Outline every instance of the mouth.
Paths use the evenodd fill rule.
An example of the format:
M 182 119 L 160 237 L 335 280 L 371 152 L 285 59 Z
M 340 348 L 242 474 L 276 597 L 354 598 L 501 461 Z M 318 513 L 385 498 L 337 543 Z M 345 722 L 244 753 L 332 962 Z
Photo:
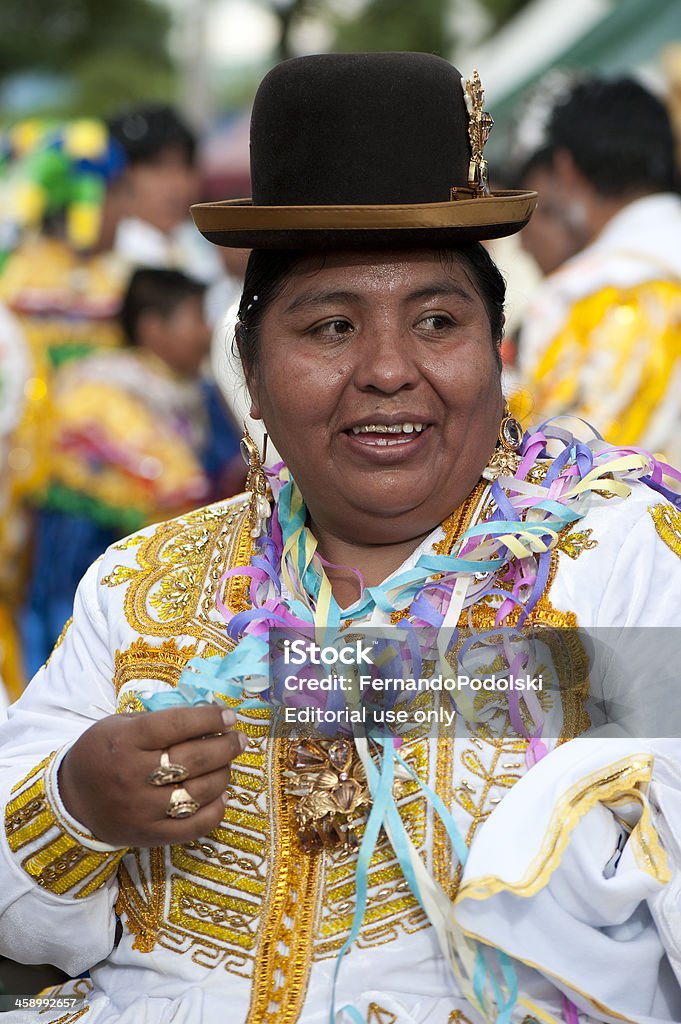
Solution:
M 382 422 L 368 422 L 351 426 L 344 432 L 354 447 L 365 449 L 394 449 L 401 448 L 407 450 L 420 446 L 425 435 L 430 430 L 430 424 L 422 421 L 406 420 L 399 422 L 388 423 Z

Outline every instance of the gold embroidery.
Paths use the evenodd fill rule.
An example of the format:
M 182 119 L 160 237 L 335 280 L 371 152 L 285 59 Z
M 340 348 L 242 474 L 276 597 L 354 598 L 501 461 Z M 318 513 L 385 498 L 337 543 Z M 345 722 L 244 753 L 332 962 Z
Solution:
M 468 1017 L 460 1010 L 452 1010 L 448 1018 L 447 1024 L 472 1024 Z
M 14 852 L 51 833 L 44 846 L 28 854 L 22 862 L 23 869 L 43 887 L 57 894 L 65 894 L 89 876 L 94 876 L 74 894 L 75 898 L 82 898 L 101 886 L 115 870 L 123 853 L 107 853 L 90 850 L 82 846 L 76 838 L 63 830 L 45 792 L 45 773 L 55 755 L 51 754 L 12 790 L 15 794 L 6 807 L 5 828 L 9 847 Z
M 20 790 L 37 775 L 41 774 L 46 767 L 55 755 L 56 752 L 52 752 L 29 772 L 26 776 L 14 785 L 11 791 L 13 795 Z
M 145 636 L 175 638 L 185 633 L 210 644 L 212 649 L 222 653 L 234 646 L 226 636 L 223 619 L 215 617 L 215 600 L 217 587 L 228 565 L 242 559 L 241 564 L 248 564 L 253 544 L 248 528 L 248 505 L 231 502 L 201 509 L 158 526 L 152 535 L 144 538 L 136 550 L 136 566 L 118 565 L 100 581 L 104 586 L 115 587 L 125 584 L 124 609 L 127 621 L 134 631 Z M 247 592 L 248 578 L 237 577 L 227 580 L 225 599 L 227 605 L 234 611 L 242 610 Z
M 90 1006 L 86 1006 L 70 1014 L 64 1015 L 49 1023 L 50 1024 L 74 1024 L 85 1016 L 90 1011 Z
M 278 849 L 278 830 L 271 828 L 272 789 L 281 786 L 277 765 L 270 765 L 269 709 L 250 709 L 240 715 L 239 728 L 249 736 L 252 745 L 234 762 L 231 781 L 226 791 L 229 800 L 221 825 L 204 838 L 169 848 L 170 869 L 166 875 L 165 851 L 136 851 L 121 865 L 118 911 L 135 937 L 133 946 L 148 953 L 158 945 L 173 952 L 190 954 L 194 962 L 209 969 L 221 964 L 235 974 L 251 979 L 259 951 L 258 934 L 267 913 L 272 889 L 278 888 L 272 862 L 272 848 Z
M 129 691 L 121 696 L 116 709 L 116 713 L 133 713 L 144 712 L 146 709 L 139 694 L 133 691 Z
M 113 545 L 113 550 L 126 550 L 131 547 L 139 545 L 145 540 L 145 536 L 142 534 L 138 534 L 129 537 L 120 542 Z
M 93 984 L 89 978 L 68 979 L 68 980 L 59 984 L 50 986 L 41 990 L 39 994 L 39 998 L 55 1000 L 62 997 L 68 997 L 73 998 L 80 1002 L 86 1000 L 93 989 Z M 50 1008 L 46 1007 L 38 1012 L 41 1015 L 51 1012 Z M 87 1011 L 90 1007 L 81 1007 L 82 1011 Z M 49 1024 L 56 1024 L 56 1021 L 50 1021 Z
M 657 832 L 653 826 L 649 806 L 642 793 L 639 789 L 630 789 L 619 794 L 613 799 L 607 801 L 607 806 L 615 813 L 615 808 L 625 805 L 638 804 L 641 809 L 640 818 L 632 830 L 628 840 L 639 868 L 664 885 L 671 879 L 666 854 L 662 846 Z
M 597 540 L 591 538 L 592 530 L 588 529 L 580 532 L 573 531 L 571 532 L 562 530 L 557 547 L 575 561 L 583 551 L 595 548 L 598 544 Z
M 41 886 L 58 895 L 65 894 L 80 882 L 96 871 L 98 883 L 95 888 L 104 883 L 116 869 L 119 862 L 123 855 L 123 851 L 116 853 L 102 853 L 89 850 L 83 847 L 73 838 L 65 833 L 61 835 L 33 854 L 24 859 L 22 866 Z M 82 898 L 94 890 L 92 881 L 75 893 L 75 898 Z
M 470 525 L 473 515 L 478 507 L 483 494 L 490 487 L 486 481 L 480 481 L 469 496 L 442 524 L 445 534 L 444 539 L 433 546 L 434 552 L 439 555 L 447 555 L 451 554 L 455 545 Z
M 246 1024 L 291 1024 L 298 1020 L 306 994 L 310 967 L 318 880 L 321 858 L 305 855 L 296 839 L 291 803 L 284 793 L 282 783 L 287 753 L 286 745 L 280 740 L 274 740 L 274 768 L 277 784 L 273 789 L 272 821 L 277 822 L 277 845 L 273 852 L 271 877 L 277 881 L 271 887 L 264 917 L 255 968 L 250 1006 Z
M 647 508 L 653 520 L 656 531 L 665 544 L 675 554 L 681 559 L 681 511 L 670 505 L 661 503 Z
M 359 948 L 371 947 L 397 938 L 401 931 L 408 933 L 428 927 L 428 920 L 410 890 L 387 836 L 381 831 L 368 870 L 368 881 L 371 897 L 357 943 Z M 337 953 L 350 930 L 354 913 L 356 853 L 340 852 L 325 857 L 321 907 L 315 930 L 315 959 L 322 959 Z M 426 802 L 418 783 L 410 779 L 403 784 L 402 794 L 396 801 L 404 827 L 417 849 L 423 850 L 426 844 L 427 824 Z M 406 742 L 401 754 L 420 778 L 427 779 L 429 772 L 429 738 Z M 365 823 L 356 826 L 357 838 L 361 841 Z
M 66 636 L 67 632 L 73 621 L 73 616 L 70 616 L 64 625 L 60 634 L 53 646 L 52 650 L 45 663 L 45 668 L 49 664 L 52 657 L 57 649 L 63 642 Z
M 398 1017 L 396 1014 L 383 1008 L 374 1002 L 370 1002 L 367 1009 L 368 1014 L 367 1019 L 367 1024 L 399 1024 Z
M 149 882 L 142 866 L 142 852 L 138 850 L 133 851 L 132 856 L 136 874 L 140 881 L 139 890 L 134 884 L 128 865 L 124 860 L 119 867 L 119 895 L 116 905 L 116 913 L 122 918 L 124 914 L 129 929 L 135 936 L 132 947 L 142 952 L 151 952 L 154 947 L 162 921 L 165 899 L 165 848 L 150 848 L 147 852 L 149 867 Z
M 141 637 L 136 640 L 124 651 L 117 650 L 114 659 L 114 684 L 117 696 L 128 682 L 144 679 L 157 679 L 172 686 L 176 685 L 180 675 L 187 662 L 197 654 L 198 648 L 196 644 L 179 647 L 175 639 L 164 640 L 159 646 L 154 646 Z
M 17 794 L 7 804 L 5 815 L 5 829 L 10 849 L 15 852 L 42 836 L 58 824 L 47 799 L 44 787 L 44 773 L 55 756 L 54 752 L 29 772 L 27 776 L 14 787 L 12 792 Z

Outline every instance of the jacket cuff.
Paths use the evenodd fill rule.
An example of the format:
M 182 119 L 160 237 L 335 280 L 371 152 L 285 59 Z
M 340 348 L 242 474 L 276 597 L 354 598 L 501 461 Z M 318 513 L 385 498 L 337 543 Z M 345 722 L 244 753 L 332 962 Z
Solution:
M 38 885 L 54 894 L 80 899 L 90 895 L 103 886 L 115 872 L 127 849 L 114 848 L 99 841 L 68 813 L 60 798 L 57 783 L 59 766 L 67 751 L 67 747 L 51 754 L 14 787 L 5 811 L 5 829 L 9 847 L 21 867 Z

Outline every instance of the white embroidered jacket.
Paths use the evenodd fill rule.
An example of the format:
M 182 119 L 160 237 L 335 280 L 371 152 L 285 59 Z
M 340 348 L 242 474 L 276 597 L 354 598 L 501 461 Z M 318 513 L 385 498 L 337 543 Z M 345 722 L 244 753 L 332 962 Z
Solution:
M 1 841 L 0 952 L 23 962 L 55 962 L 73 975 L 90 969 L 91 982 L 77 981 L 64 992 L 88 992 L 72 1012 L 11 1012 L 5 1020 L 98 1024 L 197 1024 L 322 1024 L 328 1020 L 335 958 L 349 931 L 354 907 L 355 854 L 307 855 L 298 844 L 283 776 L 285 744 L 269 737 L 266 711 L 242 712 L 240 725 L 252 743 L 235 765 L 223 825 L 202 840 L 166 849 L 113 850 L 86 833 L 60 802 L 56 781 L 60 758 L 81 733 L 102 716 L 139 708 L 139 692 L 173 687 L 189 657 L 228 651 L 224 622 L 215 604 L 218 586 L 232 609 L 246 607 L 246 578 L 221 579 L 227 567 L 247 564 L 251 549 L 242 497 L 145 530 L 113 547 L 89 570 L 78 591 L 73 620 L 53 654 L 0 728 L 0 790 L 6 809 L 6 837 Z M 582 1021 L 668 1022 L 681 1020 L 681 941 L 679 886 L 681 819 L 680 744 L 671 739 L 585 738 L 564 742 L 589 724 L 577 691 L 559 701 L 560 726 L 548 755 L 528 772 L 523 758 L 527 743 L 509 727 L 495 739 L 459 718 L 453 735 L 409 742 L 405 757 L 449 805 L 471 851 L 464 873 L 453 866 L 448 841 L 416 785 L 408 784 L 398 806 L 410 836 L 452 899 L 454 915 L 468 933 L 509 952 L 518 970 L 520 997 L 512 1021 L 561 1021 L 561 989 L 580 1007 Z M 576 627 L 673 627 L 681 609 L 681 514 L 640 484 L 624 502 L 595 497 L 587 517 L 561 535 L 534 622 L 568 631 Z M 339 970 L 338 1005 L 353 1003 L 370 1024 L 479 1024 L 482 1017 L 463 1000 L 422 910 L 410 891 L 384 835 L 371 862 L 369 907 L 359 939 Z M 422 550 L 451 551 L 462 531 L 491 507 L 487 487 L 480 489 L 411 556 L 412 565 Z M 489 610 L 475 610 L 483 626 Z

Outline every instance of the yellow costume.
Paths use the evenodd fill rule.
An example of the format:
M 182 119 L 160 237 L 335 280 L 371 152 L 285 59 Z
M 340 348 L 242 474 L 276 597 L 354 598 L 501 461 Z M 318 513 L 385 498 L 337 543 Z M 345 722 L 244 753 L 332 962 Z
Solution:
M 533 425 L 555 415 L 574 415 L 595 424 L 609 443 L 640 446 L 663 455 L 675 465 L 681 460 L 679 425 L 681 418 L 681 359 L 679 341 L 681 326 L 681 262 L 678 239 L 681 229 L 681 200 L 672 195 L 660 195 L 634 201 L 610 221 L 597 240 L 547 279 L 529 307 L 522 330 L 520 351 L 522 386 L 532 398 L 516 406 L 529 405 L 530 413 L 525 419 Z

